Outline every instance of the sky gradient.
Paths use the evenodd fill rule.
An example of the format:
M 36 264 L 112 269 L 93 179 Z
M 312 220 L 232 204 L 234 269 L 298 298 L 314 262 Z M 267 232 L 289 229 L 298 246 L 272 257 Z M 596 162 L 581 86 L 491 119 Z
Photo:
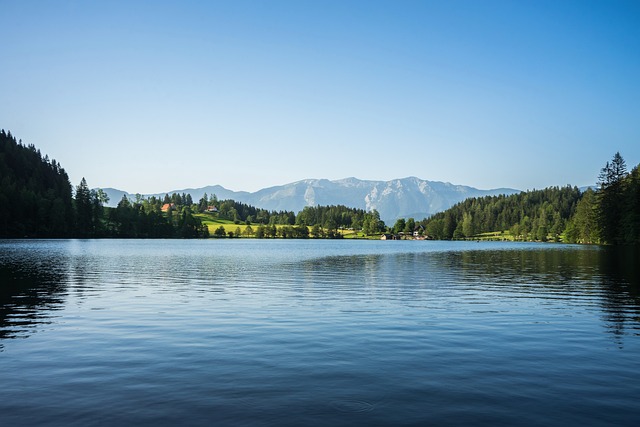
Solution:
M 529 189 L 568 184 L 582 186 L 595 183 L 600 168 L 619 150 L 630 168 L 640 163 L 640 2 L 636 1 L 255 1 L 0 1 L 0 52 L 0 127 L 59 161 L 75 186 L 84 175 L 90 187 L 113 187 L 133 193 L 151 193 L 218 184 L 232 190 L 250 191 L 309 178 L 386 180 L 411 176 L 487 189 L 501 187 Z

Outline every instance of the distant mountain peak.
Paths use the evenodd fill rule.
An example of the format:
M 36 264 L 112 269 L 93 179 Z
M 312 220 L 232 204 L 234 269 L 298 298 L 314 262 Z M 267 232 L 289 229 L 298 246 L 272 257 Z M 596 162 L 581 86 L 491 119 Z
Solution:
M 194 189 L 175 190 L 170 192 L 144 195 L 162 197 L 166 194 L 179 193 L 190 194 L 194 201 L 200 200 L 206 192 L 211 197 L 214 193 L 220 200 L 231 199 L 267 210 L 300 212 L 305 206 L 332 205 L 342 205 L 369 210 L 376 209 L 387 224 L 392 224 L 396 219 L 411 216 L 418 220 L 444 210 L 469 197 L 479 197 L 491 195 L 520 193 L 519 190 L 505 188 L 486 190 L 444 182 L 423 180 L 414 176 L 384 181 L 362 180 L 352 177 L 335 180 L 321 179 L 306 179 L 279 186 L 264 188 L 255 192 L 231 191 L 219 185 L 210 186 Z M 110 197 L 109 205 L 115 206 L 125 193 L 131 198 L 135 197 L 117 189 L 105 188 L 104 190 Z

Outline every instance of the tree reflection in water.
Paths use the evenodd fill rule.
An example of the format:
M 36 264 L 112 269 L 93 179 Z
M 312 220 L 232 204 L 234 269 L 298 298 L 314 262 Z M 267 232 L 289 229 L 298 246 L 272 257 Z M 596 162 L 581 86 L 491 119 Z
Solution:
M 67 287 L 62 267 L 58 262 L 52 265 L 48 262 L 36 263 L 30 259 L 18 259 L 1 257 L 0 265 L 0 352 L 3 348 L 2 340 L 7 339 L 29 337 L 41 325 L 50 323 L 55 311 L 63 309 L 67 295 Z

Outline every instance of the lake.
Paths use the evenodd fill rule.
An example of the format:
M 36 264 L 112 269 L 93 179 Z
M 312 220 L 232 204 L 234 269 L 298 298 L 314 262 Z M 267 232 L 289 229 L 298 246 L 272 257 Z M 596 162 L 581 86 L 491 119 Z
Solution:
M 9 426 L 172 425 L 306 426 L 375 425 L 456 425 L 493 426 L 640 425 L 640 251 L 632 249 L 548 244 L 407 241 L 211 240 L 0 240 L 0 424 Z

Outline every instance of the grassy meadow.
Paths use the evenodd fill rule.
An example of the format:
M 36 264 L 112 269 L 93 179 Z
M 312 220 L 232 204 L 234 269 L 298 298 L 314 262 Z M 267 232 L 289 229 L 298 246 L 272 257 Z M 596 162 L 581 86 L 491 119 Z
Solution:
M 214 236 L 215 231 L 222 226 L 228 236 L 229 231 L 235 235 L 238 229 L 240 230 L 240 237 L 253 237 L 253 235 L 246 235 L 246 230 L 249 226 L 243 223 L 237 224 L 230 220 L 218 218 L 216 214 L 202 213 L 198 213 L 193 215 L 201 220 L 203 224 L 207 226 L 210 236 Z M 360 231 L 348 230 L 339 230 L 345 239 L 380 239 L 380 235 L 376 235 L 368 236 Z M 251 224 L 250 226 L 254 234 L 259 225 L 260 224 Z M 275 225 L 278 230 L 283 227 L 283 225 Z M 308 227 L 310 232 L 312 227 Z

